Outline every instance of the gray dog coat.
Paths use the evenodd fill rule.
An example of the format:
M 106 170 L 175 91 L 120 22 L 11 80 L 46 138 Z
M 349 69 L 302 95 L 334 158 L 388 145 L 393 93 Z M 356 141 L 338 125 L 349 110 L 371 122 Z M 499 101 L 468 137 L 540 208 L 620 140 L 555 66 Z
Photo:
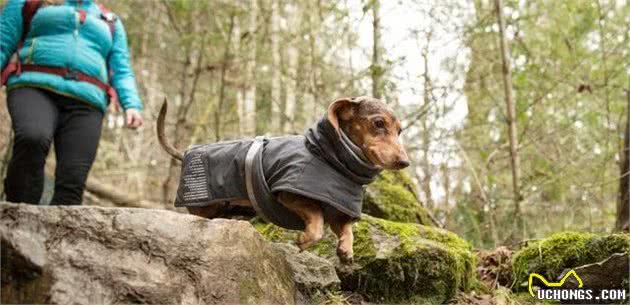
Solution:
M 360 149 L 349 140 L 342 132 L 335 129 L 325 116 L 301 136 L 293 136 L 237 140 L 194 146 L 184 154 L 181 176 L 175 204 L 179 207 L 200 207 L 216 204 L 223 204 L 238 200 L 249 200 L 256 211 L 262 218 L 283 228 L 300 230 L 304 229 L 304 223 L 299 217 L 277 201 L 276 194 L 281 191 L 292 193 L 316 200 L 323 204 L 322 209 L 333 208 L 355 219 L 360 218 L 363 198 L 363 186 L 372 182 L 381 170 L 367 162 Z

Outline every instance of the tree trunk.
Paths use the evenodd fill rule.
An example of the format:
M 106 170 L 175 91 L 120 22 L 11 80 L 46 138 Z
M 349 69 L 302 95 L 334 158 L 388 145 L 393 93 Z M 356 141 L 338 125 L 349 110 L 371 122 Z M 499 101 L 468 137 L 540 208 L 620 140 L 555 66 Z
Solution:
M 235 130 L 236 136 L 240 138 L 243 137 L 243 127 L 245 122 L 244 113 L 244 100 L 248 78 L 246 71 L 247 65 L 247 59 L 244 59 L 243 51 L 244 49 L 243 40 L 244 34 L 238 21 L 242 18 L 237 18 L 234 26 L 233 33 L 234 38 L 232 47 L 234 62 L 242 61 L 243 70 L 241 70 L 240 65 L 236 64 L 238 67 L 237 75 L 234 80 L 240 82 L 238 85 L 234 86 L 233 90 L 235 94 L 235 100 L 237 120 Z M 247 34 L 247 28 L 245 28 L 245 34 Z
M 256 50 L 257 44 L 256 29 L 257 17 L 255 4 L 257 0 L 252 0 L 252 5 L 254 6 L 251 11 L 249 33 L 251 42 L 248 49 L 247 64 L 244 72 L 247 74 L 246 87 L 244 95 L 243 108 L 243 118 L 244 122 L 243 127 L 243 134 L 250 136 L 256 135 L 256 90 L 257 86 L 256 75 Z
M 627 117 L 624 138 L 624 146 L 621 154 L 623 162 L 622 164 L 620 174 L 621 177 L 619 187 L 619 191 L 617 205 L 617 213 L 615 229 L 617 231 L 630 231 L 630 152 L 630 87 L 626 92 L 627 103 L 626 110 Z
M 380 0 L 373 0 L 372 4 L 373 22 L 373 41 L 372 64 L 371 68 L 372 86 L 372 96 L 376 98 L 381 98 L 381 91 L 382 89 L 381 80 L 383 68 L 381 62 L 381 44 L 380 21 Z
M 431 182 L 433 178 L 433 167 L 430 158 L 430 139 L 431 131 L 428 127 L 426 123 L 426 119 L 424 117 L 422 120 L 422 152 L 423 154 L 421 164 L 422 162 L 422 166 L 423 176 L 421 182 L 423 192 L 425 195 L 426 204 L 427 208 L 431 209 L 435 208 L 433 199 L 431 186 Z
M 256 35 L 258 23 L 257 22 L 258 13 L 257 0 L 250 0 L 249 21 L 249 27 L 248 31 L 249 39 L 251 43 L 248 45 L 247 60 L 245 68 L 246 80 L 243 107 L 243 115 L 244 123 L 242 129 L 244 135 L 253 136 L 256 132 L 256 66 L 257 35 Z
M 444 209 L 448 209 L 450 205 L 451 180 L 450 173 L 450 169 L 448 165 L 448 159 L 443 163 L 441 165 L 442 181 L 444 192 L 445 192 L 443 201 L 444 203 Z
M 434 208 L 434 204 L 432 196 L 431 185 L 433 169 L 430 157 L 431 135 L 431 130 L 427 124 L 428 116 L 424 116 L 423 118 L 420 118 L 422 130 L 421 129 L 422 145 L 422 149 L 423 155 L 422 159 L 423 175 L 421 183 L 422 184 L 422 188 L 426 198 L 426 205 L 430 210 Z M 427 39 L 427 46 L 423 49 L 422 56 L 424 69 L 423 76 L 424 80 L 423 97 L 423 103 L 422 107 L 427 107 L 431 102 L 431 93 L 432 87 L 428 69 L 428 47 L 430 39 Z
M 284 112 L 284 121 L 283 132 L 286 134 L 293 132 L 295 125 L 296 91 L 298 90 L 297 86 L 298 80 L 297 76 L 298 54 L 298 43 L 300 34 L 299 31 L 301 18 L 301 14 L 298 5 L 294 4 L 288 7 L 292 9 L 289 12 L 289 28 L 298 30 L 293 30 L 296 34 L 291 36 L 294 38 L 288 43 L 287 50 L 287 69 L 285 77 L 286 91 L 286 100 Z
M 348 54 L 348 71 L 350 79 L 348 88 L 350 92 L 354 92 L 356 89 L 356 78 L 357 76 L 355 72 L 354 66 L 353 55 L 354 43 L 353 39 L 354 39 L 353 35 L 347 34 L 346 39 Z M 353 33 L 352 26 L 352 22 L 346 22 L 344 30 L 346 33 Z M 344 9 L 350 12 L 351 8 L 349 5 L 348 0 L 344 0 Z
M 518 145 L 515 104 L 513 99 L 511 70 L 509 50 L 507 44 L 505 34 L 505 23 L 503 15 L 503 7 L 502 0 L 495 0 L 495 5 L 497 17 L 499 25 L 500 43 L 502 66 L 505 100 L 507 111 L 507 120 L 509 133 L 510 151 L 510 157 L 512 172 L 512 181 L 514 208 L 515 234 L 524 234 L 524 224 L 520 207 L 520 203 L 522 199 L 519 186 L 520 180 L 520 163 L 518 151 Z M 514 238 L 519 235 L 513 235 Z
M 286 82 L 286 100 L 284 112 L 284 116 L 285 118 L 283 130 L 286 133 L 290 133 L 294 131 L 295 121 L 296 95 L 297 88 L 296 69 L 298 57 L 296 46 L 292 44 L 287 48 L 288 56 L 288 70 L 287 68 L 288 77 Z
M 230 52 L 231 47 L 235 21 L 235 15 L 230 16 L 226 42 L 223 55 L 221 66 L 220 75 L 219 96 L 218 103 L 217 107 L 215 111 L 215 140 L 219 142 L 222 138 L 222 126 L 223 106 L 225 102 L 226 88 L 226 75 L 231 55 Z
M 311 121 L 315 121 L 319 119 L 321 115 L 321 106 L 319 105 L 320 99 L 320 65 L 317 56 L 317 41 L 319 25 L 315 14 L 307 14 L 306 21 L 307 19 L 307 27 L 309 30 L 309 46 L 310 68 L 309 82 L 310 86 L 309 90 L 309 94 L 305 101 L 309 105 L 310 119 Z M 309 7 L 312 11 L 314 9 Z
M 280 26 L 279 0 L 271 0 L 271 31 L 270 35 L 271 39 L 272 64 L 271 97 L 271 132 L 279 132 L 281 129 L 282 114 L 281 109 L 281 71 Z

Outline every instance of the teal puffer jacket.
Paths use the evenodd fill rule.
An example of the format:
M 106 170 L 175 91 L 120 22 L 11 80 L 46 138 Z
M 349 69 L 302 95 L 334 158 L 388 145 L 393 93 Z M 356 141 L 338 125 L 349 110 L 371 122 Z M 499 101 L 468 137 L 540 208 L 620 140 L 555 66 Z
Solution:
M 67 0 L 61 5 L 52 5 L 42 6 L 32 18 L 31 24 L 22 48 L 18 50 L 21 63 L 59 67 L 75 70 L 97 78 L 105 83 L 109 83 L 115 88 L 123 109 L 142 109 L 142 104 L 138 95 L 134 74 L 131 68 L 126 35 L 122 22 L 117 17 L 113 37 L 108 25 L 101 17 L 101 11 L 98 5 L 91 0 Z M 95 85 L 55 75 L 37 72 L 23 72 L 19 75 L 13 74 L 7 81 L 8 89 L 27 86 L 47 89 L 88 103 L 105 112 L 107 108 L 108 100 L 107 95 Z M 22 33 L 22 9 L 26 0 L 8 0 L 0 16 L 0 64 L 5 67 L 16 50 Z M 78 9 L 86 10 L 87 14 L 85 21 L 81 24 Z M 108 66 L 113 70 L 109 80 Z

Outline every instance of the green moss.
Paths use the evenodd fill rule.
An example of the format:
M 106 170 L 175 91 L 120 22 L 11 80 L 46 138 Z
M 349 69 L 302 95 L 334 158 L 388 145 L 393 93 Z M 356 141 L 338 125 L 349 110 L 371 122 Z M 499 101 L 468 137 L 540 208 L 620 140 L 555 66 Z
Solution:
M 520 250 L 513 256 L 512 265 L 514 272 L 515 281 L 513 285 L 513 289 L 520 290 L 526 289 L 526 282 L 530 273 L 534 272 L 542 275 L 549 279 L 556 279 L 567 268 L 572 268 L 587 264 L 594 263 L 605 259 L 614 253 L 630 252 L 630 235 L 626 234 L 616 234 L 604 236 L 581 232 L 564 232 L 557 233 L 545 239 L 533 242 Z M 525 287 L 521 284 L 525 283 Z
M 472 248 L 470 244 L 453 233 L 443 229 L 433 227 L 418 225 L 411 225 L 407 223 L 400 223 L 377 218 L 368 216 L 364 216 L 364 222 L 387 234 L 391 237 L 395 237 L 401 241 L 402 248 L 408 251 L 414 251 L 414 245 L 419 237 L 425 239 L 439 243 L 445 246 L 451 251 L 456 252 L 457 255 L 468 256 L 469 259 L 474 260 L 474 256 L 471 252 Z
M 383 171 L 380 175 L 381 179 L 389 183 L 394 183 L 399 184 L 406 188 L 409 191 L 415 194 L 415 189 L 414 191 L 415 184 L 407 173 L 403 171 Z
M 452 297 L 458 290 L 467 290 L 473 277 L 475 258 L 471 251 L 470 245 L 453 234 L 444 230 L 413 224 L 399 223 L 371 217 L 366 215 L 355 227 L 355 259 L 361 268 L 350 274 L 340 275 L 348 288 L 366 295 L 372 302 L 398 303 L 402 302 L 441 303 Z M 357 250 L 356 245 L 367 244 L 367 250 Z
M 272 224 L 266 223 L 262 221 L 258 218 L 254 218 L 251 222 L 255 228 L 266 240 L 271 241 L 283 241 L 290 237 L 290 235 L 296 235 L 298 231 L 285 230 Z
M 321 257 L 327 258 L 331 258 L 336 255 L 336 239 L 331 231 L 327 230 L 323 239 L 323 240 L 308 249 L 308 251 L 313 253 Z
M 432 222 L 426 210 L 418 200 L 414 190 L 414 185 L 409 175 L 402 171 L 390 172 L 392 171 L 383 171 L 376 180 L 368 186 L 366 192 L 363 204 L 364 213 L 377 217 L 394 221 L 417 223 L 427 225 L 432 225 Z
M 363 215 L 362 219 L 353 225 L 354 241 L 354 265 L 350 268 L 340 267 L 337 272 L 341 280 L 343 289 L 361 294 L 371 302 L 386 303 L 444 303 L 458 292 L 468 290 L 473 282 L 474 276 L 475 257 L 469 244 L 452 233 L 441 229 L 410 223 L 400 223 Z M 256 222 L 255 227 L 269 241 L 295 241 L 299 232 L 281 229 L 273 225 Z M 322 257 L 332 259 L 336 256 L 336 237 L 328 229 L 323 240 L 308 250 Z
M 292 243 L 296 241 L 301 232 L 299 231 L 289 230 L 281 228 L 272 224 L 266 223 L 257 218 L 255 218 L 252 223 L 256 229 L 267 241 L 276 242 L 288 242 Z M 325 258 L 331 258 L 336 256 L 336 238 L 330 229 L 327 227 L 323 240 L 309 248 L 308 251 Z M 355 244 L 355 250 L 356 248 L 356 242 Z
M 420 236 L 423 238 L 446 244 L 447 245 L 452 247 L 465 249 L 467 250 L 471 250 L 471 245 L 451 232 L 443 229 L 427 226 L 416 226 L 405 223 L 396 222 L 365 215 L 364 218 L 365 222 L 377 227 L 390 235 L 395 235 L 399 237 L 408 238 Z
M 353 248 L 355 255 L 364 256 L 373 256 L 377 253 L 370 233 L 369 228 L 365 222 L 359 221 L 353 225 L 353 233 L 354 239 Z M 326 253 L 326 256 L 330 257 L 336 253 L 336 249 Z

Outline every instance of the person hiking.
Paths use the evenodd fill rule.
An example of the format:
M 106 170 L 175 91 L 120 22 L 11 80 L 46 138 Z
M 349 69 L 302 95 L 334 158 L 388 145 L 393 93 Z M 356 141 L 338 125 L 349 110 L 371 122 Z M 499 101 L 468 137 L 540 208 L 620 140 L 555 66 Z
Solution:
M 43 192 L 45 159 L 54 140 L 56 164 L 54 194 L 51 201 L 51 205 L 80 205 L 88 174 L 96 155 L 104 115 L 110 103 L 116 106 L 120 105 L 125 112 L 127 128 L 138 128 L 144 123 L 140 112 L 143 107 L 137 91 L 135 78 L 130 62 L 126 35 L 122 22 L 117 17 L 102 6 L 90 0 L 7 0 L 0 16 L 0 63 L 3 68 L 2 81 L 7 87 L 7 104 L 15 136 L 12 153 L 4 183 L 7 201 L 38 204 Z

